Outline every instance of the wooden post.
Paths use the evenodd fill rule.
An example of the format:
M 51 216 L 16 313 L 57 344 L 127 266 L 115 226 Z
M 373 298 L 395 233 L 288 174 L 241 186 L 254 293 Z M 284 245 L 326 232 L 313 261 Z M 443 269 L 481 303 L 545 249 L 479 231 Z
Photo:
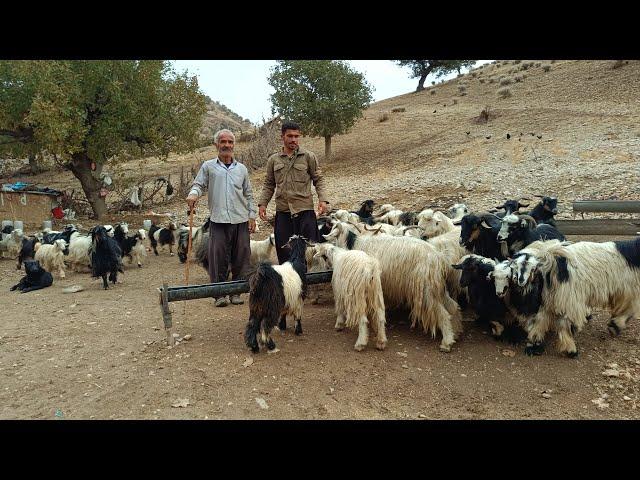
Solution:
M 171 312 L 169 308 L 168 295 L 168 284 L 164 283 L 162 288 L 160 292 L 160 301 L 162 310 L 163 320 L 167 337 L 167 342 L 169 346 L 174 346 L 174 341 L 172 333 L 172 321 Z

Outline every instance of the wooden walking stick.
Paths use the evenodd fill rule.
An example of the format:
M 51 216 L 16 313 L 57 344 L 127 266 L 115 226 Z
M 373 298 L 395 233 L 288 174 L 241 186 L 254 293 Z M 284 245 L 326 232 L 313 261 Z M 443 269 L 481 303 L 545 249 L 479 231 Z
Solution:
M 189 217 L 189 226 L 188 241 L 187 256 L 185 264 L 185 277 L 186 285 L 189 286 L 189 266 L 191 253 L 192 241 L 192 236 L 193 218 L 195 210 L 195 204 L 190 208 Z M 184 309 L 184 313 L 186 316 L 186 304 L 187 300 L 185 300 Z

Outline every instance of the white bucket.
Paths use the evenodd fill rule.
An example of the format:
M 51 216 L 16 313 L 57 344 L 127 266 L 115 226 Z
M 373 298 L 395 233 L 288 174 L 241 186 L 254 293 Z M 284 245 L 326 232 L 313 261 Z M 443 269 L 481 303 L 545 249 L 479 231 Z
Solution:
M 152 223 L 152 221 L 150 220 L 144 220 L 143 223 L 143 228 L 148 231 L 150 230 Z
M 52 221 L 48 220 L 44 220 L 46 221 L 43 221 L 43 230 L 48 228 L 51 229 L 52 229 Z
M 13 225 L 15 229 L 18 229 L 23 230 L 23 223 L 22 221 L 18 221 L 16 220 Z

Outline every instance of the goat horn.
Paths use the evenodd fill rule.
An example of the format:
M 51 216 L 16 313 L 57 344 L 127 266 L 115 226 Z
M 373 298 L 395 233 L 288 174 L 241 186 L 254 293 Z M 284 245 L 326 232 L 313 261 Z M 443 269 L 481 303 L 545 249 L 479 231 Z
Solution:
M 352 225 L 357 229 L 359 233 L 362 233 L 362 231 L 358 225 L 354 223 L 350 222 L 346 222 L 349 223 L 351 225 Z
M 535 219 L 529 215 L 525 214 L 519 214 L 518 217 L 520 219 L 524 219 L 528 221 L 535 227 L 537 226 L 537 223 Z

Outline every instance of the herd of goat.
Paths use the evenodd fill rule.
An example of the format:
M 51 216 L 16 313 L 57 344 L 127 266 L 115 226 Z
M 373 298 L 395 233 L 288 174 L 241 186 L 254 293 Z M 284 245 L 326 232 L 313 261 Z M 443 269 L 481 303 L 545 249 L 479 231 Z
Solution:
M 272 351 L 276 346 L 270 335 L 274 326 L 285 331 L 288 317 L 295 319 L 295 334 L 303 333 L 301 321 L 304 301 L 309 295 L 306 274 L 311 271 L 332 270 L 332 286 L 336 315 L 335 329 L 358 328 L 355 350 L 365 349 L 372 327 L 377 349 L 386 348 L 385 308 L 405 308 L 414 327 L 419 324 L 426 334 L 441 335 L 440 350 L 449 352 L 462 330 L 462 308 L 473 312 L 477 322 L 491 329 L 493 336 L 515 343 L 526 341 L 525 353 L 533 355 L 543 354 L 545 334 L 556 332 L 559 351 L 575 358 L 578 352 L 574 336 L 587 324 L 594 309 L 610 310 L 609 332 L 617 336 L 631 319 L 640 317 L 640 239 L 605 242 L 568 242 L 556 228 L 557 198 L 543 197 L 531 211 L 520 211 L 530 205 L 511 199 L 491 211 L 471 213 L 465 204 L 456 204 L 447 211 L 427 208 L 419 212 L 402 211 L 386 203 L 376 208 L 373 200 L 364 201 L 358 211 L 339 210 L 318 219 L 319 243 L 293 235 L 284 246 L 291 249 L 290 259 L 281 265 L 270 264 L 276 246 L 273 234 L 261 241 L 251 241 L 251 273 L 249 279 L 249 320 L 245 332 L 245 343 L 255 353 L 263 346 Z M 53 272 L 64 278 L 65 262 L 76 271 L 86 268 L 108 288 L 108 280 L 115 284 L 118 272 L 123 272 L 123 256 L 140 267 L 147 251 L 144 228 L 129 236 L 127 223 L 96 226 L 85 235 L 69 224 L 61 232 L 45 231 L 29 237 L 18 230 L 4 230 L 0 249 L 17 259 L 18 270 L 24 261 L 27 274 L 13 289 L 29 291 L 51 285 Z M 189 257 L 188 247 L 189 229 L 171 222 L 167 227 L 152 226 L 148 233 L 149 248 L 158 256 L 157 246 L 167 246 L 171 256 L 176 243 L 178 257 L 183 264 Z M 208 222 L 192 231 L 192 260 L 208 269 Z

